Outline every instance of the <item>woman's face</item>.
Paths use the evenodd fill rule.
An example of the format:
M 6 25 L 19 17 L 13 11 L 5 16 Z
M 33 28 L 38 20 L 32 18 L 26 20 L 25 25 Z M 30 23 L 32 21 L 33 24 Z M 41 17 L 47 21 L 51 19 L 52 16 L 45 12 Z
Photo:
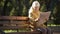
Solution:
M 35 6 L 34 10 L 38 11 L 39 9 L 39 7 L 37 6 Z
M 39 9 L 38 3 L 35 3 L 34 7 L 32 8 L 36 11 L 40 10 Z

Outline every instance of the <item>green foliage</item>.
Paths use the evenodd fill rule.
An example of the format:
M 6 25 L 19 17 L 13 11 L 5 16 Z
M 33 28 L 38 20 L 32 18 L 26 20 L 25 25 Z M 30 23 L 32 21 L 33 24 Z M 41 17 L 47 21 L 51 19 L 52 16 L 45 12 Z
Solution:
M 34 0 L 3 0 L 0 2 L 0 6 L 5 9 L 3 9 L 4 11 L 3 10 L 1 15 L 4 14 L 2 15 L 14 16 L 27 16 L 28 15 L 28 11 L 33 1 L 36 1 Z M 44 11 L 45 9 L 44 10 L 45 6 L 46 5 L 43 5 L 41 11 Z M 37 1 L 41 2 L 41 0 L 37 0 Z
M 22 16 L 26 15 L 26 11 L 27 13 L 26 9 L 25 5 L 22 12 Z
M 0 16 L 4 15 L 5 16 L 28 16 L 28 11 L 30 7 L 31 6 L 33 1 L 35 1 L 35 0 L 0 0 Z M 54 16 L 51 16 L 55 19 L 52 20 L 59 21 L 60 17 L 59 18 L 60 14 L 60 10 L 59 5 L 60 7 L 59 3 L 56 4 L 55 2 L 56 7 L 55 5 L 54 8 L 52 12 L 54 14 L 50 14 Z M 41 4 L 40 10 L 43 12 L 47 10 L 46 7 L 46 1 L 48 4 L 49 0 L 48 1 L 44 0 L 38 0 L 36 0 L 40 2 L 39 3 Z
M 0 6 L 4 6 L 4 1 L 3 0 L 0 2 Z
M 43 12 L 46 11 L 46 5 L 44 4 L 42 5 L 40 10 Z
M 13 7 L 10 13 L 10 16 L 13 16 L 14 15 L 14 11 L 15 9 Z

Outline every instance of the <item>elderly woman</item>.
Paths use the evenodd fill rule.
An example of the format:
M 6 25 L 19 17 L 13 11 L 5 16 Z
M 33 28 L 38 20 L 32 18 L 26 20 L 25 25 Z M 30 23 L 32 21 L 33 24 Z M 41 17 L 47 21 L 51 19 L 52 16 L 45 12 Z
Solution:
M 47 34 L 47 27 L 43 24 L 38 25 L 39 23 L 38 22 L 40 17 L 40 13 L 42 13 L 38 10 L 40 9 L 40 5 L 38 1 L 34 1 L 32 4 L 32 5 L 29 10 L 29 15 L 28 16 L 32 25 L 34 22 L 35 24 L 36 31 L 37 30 L 42 32 L 42 34 Z M 34 27 L 30 25 L 33 29 Z M 32 31 L 33 31 L 33 30 L 32 29 Z M 49 32 L 49 34 L 50 34 L 50 33 Z

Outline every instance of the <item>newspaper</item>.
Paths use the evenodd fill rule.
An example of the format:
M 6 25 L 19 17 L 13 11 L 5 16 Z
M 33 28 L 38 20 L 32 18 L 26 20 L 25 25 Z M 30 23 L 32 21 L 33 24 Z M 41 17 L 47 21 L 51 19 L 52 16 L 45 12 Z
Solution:
M 49 18 L 51 12 L 41 12 L 38 22 L 38 24 L 44 24 Z

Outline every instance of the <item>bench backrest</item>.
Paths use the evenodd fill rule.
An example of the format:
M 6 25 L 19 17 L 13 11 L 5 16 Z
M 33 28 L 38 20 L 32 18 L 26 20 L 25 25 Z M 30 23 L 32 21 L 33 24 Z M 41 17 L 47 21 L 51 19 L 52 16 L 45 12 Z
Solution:
M 28 17 L 24 17 L 16 16 L 0 16 L 0 25 L 4 26 L 2 27 L 0 27 L 0 29 L 17 29 L 24 28 L 28 26 Z
M 17 29 L 16 30 L 25 28 L 29 28 L 29 29 L 30 31 L 31 27 L 30 29 L 29 27 L 30 23 L 28 20 L 30 19 L 27 17 L 15 16 L 0 16 L 0 29 L 3 30 L 9 30 L 9 29 L 13 30 Z M 40 34 L 40 32 L 15 32 L 13 33 L 5 33 L 8 34 Z

